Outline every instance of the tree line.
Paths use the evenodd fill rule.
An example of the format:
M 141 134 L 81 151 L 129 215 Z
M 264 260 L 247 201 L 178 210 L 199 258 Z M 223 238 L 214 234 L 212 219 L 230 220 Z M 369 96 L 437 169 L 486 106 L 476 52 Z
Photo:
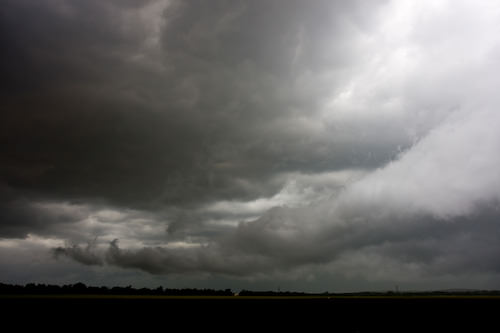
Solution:
M 208 289 L 198 289 L 192 288 L 176 289 L 164 288 L 161 286 L 152 289 L 148 288 L 134 288 L 130 285 L 125 287 L 116 286 L 112 287 L 100 286 L 101 287 L 92 286 L 88 286 L 83 283 L 79 282 L 74 284 L 58 285 L 29 283 L 25 285 L 17 285 L 0 283 L 0 294 L 7 295 L 69 295 L 73 294 L 84 295 L 134 295 L 177 296 L 231 296 L 235 294 L 229 289 L 222 290 Z
M 454 289 L 435 291 L 383 291 L 379 292 L 371 291 L 340 293 L 333 293 L 329 292 L 317 293 L 296 292 L 288 291 L 259 291 L 243 290 L 238 293 L 234 293 L 231 289 L 218 290 L 212 289 L 206 289 L 186 288 L 180 289 L 164 288 L 160 286 L 156 288 L 134 288 L 130 285 L 125 287 L 116 286 L 112 287 L 102 286 L 98 287 L 94 286 L 88 286 L 81 282 L 73 284 L 66 284 L 61 286 L 52 284 L 30 283 L 23 285 L 0 283 L 0 295 L 139 295 L 162 296 L 264 296 L 268 297 L 277 296 L 281 297 L 286 296 L 395 296 L 430 296 L 451 295 L 460 296 L 483 295 L 500 295 L 500 290 L 458 290 Z

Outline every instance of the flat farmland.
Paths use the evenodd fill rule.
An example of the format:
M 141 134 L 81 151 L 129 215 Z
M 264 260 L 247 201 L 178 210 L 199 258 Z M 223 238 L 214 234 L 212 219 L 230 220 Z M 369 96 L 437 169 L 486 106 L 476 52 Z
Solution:
M 149 327 L 156 325 L 182 325 L 186 328 L 195 329 L 211 329 L 248 328 L 259 329 L 263 327 L 292 328 L 306 328 L 313 331 L 320 330 L 326 325 L 342 332 L 370 332 L 374 330 L 395 331 L 431 330 L 446 331 L 453 329 L 487 329 L 496 324 L 497 313 L 500 308 L 500 296 L 476 295 L 465 296 L 459 295 L 409 296 L 152 296 L 130 295 L 10 295 L 0 297 L 0 306 L 4 322 L 32 324 L 39 328 L 67 327 L 78 323 L 78 327 L 89 329 L 102 326 L 118 328 Z

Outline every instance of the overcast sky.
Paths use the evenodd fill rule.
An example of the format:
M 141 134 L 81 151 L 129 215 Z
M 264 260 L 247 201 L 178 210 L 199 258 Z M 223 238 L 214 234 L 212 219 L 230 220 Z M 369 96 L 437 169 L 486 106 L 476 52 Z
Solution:
M 280 0 L 192 1 L 170 0 L 3 0 L 0 9 L 0 282 L 86 283 L 92 285 L 117 285 L 275 290 L 334 291 L 407 289 L 500 288 L 500 6 L 497 0 L 400 0 L 388 1 Z

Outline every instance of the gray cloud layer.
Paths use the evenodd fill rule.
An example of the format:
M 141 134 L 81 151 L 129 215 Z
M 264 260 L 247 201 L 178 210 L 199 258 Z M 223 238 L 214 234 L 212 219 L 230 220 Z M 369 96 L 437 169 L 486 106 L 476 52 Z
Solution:
M 500 198 L 499 154 L 498 71 L 497 5 L 491 1 L 446 3 L 390 1 L 208 1 L 36 1 L 6 1 L 0 10 L 1 84 L 0 237 L 6 239 L 39 236 L 69 241 L 71 245 L 54 245 L 56 257 L 68 257 L 86 265 L 108 265 L 142 270 L 154 274 L 203 274 L 258 278 L 286 272 L 343 272 L 390 280 L 459 273 L 496 274 L 498 202 Z M 93 246 L 78 245 L 97 236 Z

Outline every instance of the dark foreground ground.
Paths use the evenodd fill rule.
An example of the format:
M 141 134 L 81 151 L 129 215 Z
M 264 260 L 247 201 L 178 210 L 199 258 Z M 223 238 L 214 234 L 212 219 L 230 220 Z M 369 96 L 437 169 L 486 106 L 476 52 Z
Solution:
M 439 297 L 300 297 L 293 298 L 279 297 L 212 297 L 122 296 L 0 296 L 0 312 L 3 325 L 12 325 L 20 329 L 48 329 L 52 332 L 81 330 L 116 331 L 124 329 L 143 332 L 159 329 L 163 332 L 183 330 L 188 331 L 239 331 L 247 329 L 265 331 L 272 329 L 287 330 L 291 329 L 309 332 L 323 331 L 332 332 L 372 332 L 376 331 L 405 332 L 411 331 L 426 332 L 447 332 L 459 330 L 476 331 L 496 331 L 500 325 L 500 297 L 485 296 L 459 297 L 455 296 Z

